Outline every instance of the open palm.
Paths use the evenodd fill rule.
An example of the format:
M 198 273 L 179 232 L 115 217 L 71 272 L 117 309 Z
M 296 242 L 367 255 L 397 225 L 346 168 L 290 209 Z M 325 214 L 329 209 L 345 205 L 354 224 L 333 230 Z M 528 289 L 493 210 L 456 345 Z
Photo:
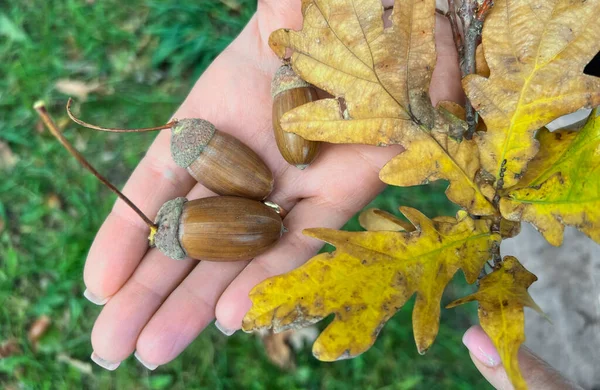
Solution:
M 173 261 L 155 249 L 147 250 L 148 227 L 123 202 L 118 201 L 97 235 L 86 263 L 84 275 L 87 296 L 96 303 L 105 305 L 95 324 L 92 334 L 95 361 L 106 368 L 113 369 L 133 352 L 149 368 L 172 361 L 215 317 L 226 334 L 240 328 L 242 319 L 251 305 L 248 295 L 251 288 L 266 278 L 292 270 L 307 261 L 323 243 L 302 235 L 302 229 L 313 227 L 338 228 L 384 188 L 378 177 L 379 169 L 402 149 L 398 146 L 383 148 L 353 145 L 327 145 L 313 164 L 305 172 L 289 166 L 278 152 L 272 132 L 270 81 L 280 62 L 268 47 L 268 35 L 280 27 L 299 28 L 301 24 L 300 0 L 261 0 L 255 15 L 240 35 L 214 62 L 199 80 L 174 116 L 178 118 L 201 118 L 211 121 L 219 130 L 235 135 L 258 153 L 272 170 L 275 178 L 275 189 L 268 199 L 288 210 L 284 223 L 289 230 L 272 250 L 249 262 L 217 263 L 193 260 Z M 215 195 L 195 181 L 171 160 L 168 132 L 159 135 L 125 186 L 124 192 L 149 216 L 153 217 L 164 202 L 181 195 L 193 199 Z M 461 99 L 460 77 L 455 49 L 447 24 L 440 17 L 436 34 L 438 61 L 432 80 L 431 96 L 434 101 Z

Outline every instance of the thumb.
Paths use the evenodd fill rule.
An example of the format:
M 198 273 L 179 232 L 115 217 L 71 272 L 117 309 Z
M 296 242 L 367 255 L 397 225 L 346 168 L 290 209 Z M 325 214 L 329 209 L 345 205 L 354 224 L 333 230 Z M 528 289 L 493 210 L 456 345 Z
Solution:
M 503 366 L 499 355 L 493 343 L 480 326 L 476 325 L 467 330 L 463 337 L 463 342 L 468 349 L 472 360 L 476 367 L 492 386 L 500 390 L 510 390 L 514 389 Z M 525 347 L 521 347 L 518 358 L 522 374 L 530 390 L 558 390 L 581 389 L 580 387 L 564 378 L 552 367 Z

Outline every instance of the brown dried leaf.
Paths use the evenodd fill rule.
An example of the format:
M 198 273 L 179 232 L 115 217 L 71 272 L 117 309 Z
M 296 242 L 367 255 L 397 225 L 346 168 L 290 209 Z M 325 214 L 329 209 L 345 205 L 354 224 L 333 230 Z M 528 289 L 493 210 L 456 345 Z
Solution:
M 22 352 L 17 339 L 15 338 L 9 338 L 1 343 L 0 346 L 0 359 L 6 358 L 14 355 L 21 354 Z
M 295 358 L 289 340 L 292 335 L 295 331 L 293 330 L 287 330 L 279 333 L 275 333 L 271 330 L 262 331 L 261 337 L 268 357 L 271 362 L 280 368 L 286 370 L 291 370 L 295 368 Z
M 57 194 L 53 193 L 46 197 L 46 206 L 50 208 L 51 209 L 60 209 L 62 206 L 62 202 L 60 198 Z
M 56 90 L 66 95 L 77 98 L 82 101 L 85 101 L 90 93 L 99 92 L 102 88 L 101 84 L 97 82 L 86 82 L 78 80 L 66 79 L 61 79 L 55 82 L 55 86 Z
M 31 344 L 35 347 L 40 339 L 45 333 L 48 329 L 51 324 L 51 319 L 46 315 L 41 315 L 33 322 L 28 331 L 28 339 Z
M 92 366 L 90 363 L 81 361 L 73 358 L 63 353 L 62 353 L 57 356 L 57 360 L 60 362 L 63 362 L 74 368 L 78 371 L 84 374 L 92 375 L 93 371 L 92 370 Z
M 0 170 L 4 170 L 9 171 L 16 165 L 19 159 L 12 151 L 8 144 L 0 141 Z
M 239 0 L 220 0 L 221 3 L 226 7 L 233 11 L 239 11 L 241 8 L 241 4 Z

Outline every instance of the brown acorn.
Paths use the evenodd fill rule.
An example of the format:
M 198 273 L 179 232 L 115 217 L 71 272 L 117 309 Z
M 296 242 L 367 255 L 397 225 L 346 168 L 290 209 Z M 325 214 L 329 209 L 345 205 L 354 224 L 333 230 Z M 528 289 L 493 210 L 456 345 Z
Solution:
M 271 91 L 273 99 L 273 107 L 272 116 L 275 139 L 281 154 L 288 163 L 295 166 L 300 169 L 304 169 L 310 165 L 317 156 L 320 148 L 320 142 L 307 140 L 296 134 L 283 130 L 281 123 L 281 119 L 285 113 L 295 108 L 318 99 L 317 92 L 315 88 L 303 80 L 295 73 L 290 65 L 285 64 L 278 69 L 273 78 Z
M 189 201 L 185 198 L 177 198 L 166 202 L 160 209 L 154 223 L 134 204 L 111 183 L 96 170 L 64 137 L 48 113 L 43 102 L 37 102 L 34 107 L 50 131 L 77 160 L 137 213 L 150 228 L 149 244 L 156 247 L 168 257 L 178 260 L 189 257 L 201 260 L 216 261 L 233 261 L 248 260 L 263 253 L 275 244 L 285 230 L 279 213 L 280 207 L 269 202 L 270 206 L 256 200 L 230 196 L 212 197 Z
M 176 165 L 186 169 L 196 180 L 217 194 L 237 196 L 260 200 L 265 199 L 272 191 L 274 184 L 273 176 L 270 170 L 258 155 L 250 148 L 236 138 L 215 128 L 210 122 L 200 119 L 184 119 L 179 121 L 172 127 L 171 140 L 171 153 Z
M 284 230 L 281 218 L 274 209 L 260 202 L 238 197 L 223 196 L 205 198 L 189 201 L 185 198 L 179 198 L 166 202 L 158 213 L 155 223 L 159 228 L 154 238 L 155 246 L 168 257 L 178 260 L 188 257 L 200 260 L 215 261 L 232 261 L 249 260 L 263 253 L 277 242 Z
M 72 120 L 85 127 L 108 132 L 141 132 L 171 129 L 171 151 L 172 157 L 176 164 L 183 168 L 200 183 L 212 191 L 220 195 L 237 196 L 259 200 L 265 199 L 273 189 L 274 181 L 272 173 L 263 161 L 253 150 L 236 138 L 218 130 L 208 121 L 201 119 L 188 119 L 174 120 L 162 126 L 138 129 L 119 129 L 99 127 L 85 122 L 75 117 L 70 110 L 72 100 L 68 99 L 67 112 Z

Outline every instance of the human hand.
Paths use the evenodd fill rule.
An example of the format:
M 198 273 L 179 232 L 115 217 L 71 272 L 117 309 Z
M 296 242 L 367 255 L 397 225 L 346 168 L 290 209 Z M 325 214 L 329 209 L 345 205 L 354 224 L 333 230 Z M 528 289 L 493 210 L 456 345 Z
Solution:
M 266 278 L 293 270 L 314 255 L 322 243 L 302 235 L 302 230 L 311 227 L 339 228 L 384 188 L 377 175 L 383 165 L 402 150 L 398 145 L 384 148 L 356 145 L 323 145 L 320 156 L 307 170 L 301 171 L 288 165 L 279 154 L 272 131 L 270 81 L 280 62 L 267 46 L 269 34 L 279 27 L 301 28 L 300 0 L 261 0 L 257 12 L 240 35 L 213 63 L 201 77 L 174 116 L 178 118 L 202 118 L 210 121 L 220 130 L 236 136 L 259 154 L 274 173 L 275 188 L 269 199 L 289 211 L 283 223 L 289 230 L 273 249 L 249 262 L 218 263 L 192 260 L 173 261 L 156 250 L 147 248 L 148 227 L 123 202 L 118 201 L 102 226 L 92 246 L 85 266 L 84 279 L 87 289 L 85 295 L 93 302 L 105 305 L 95 323 L 92 333 L 93 360 L 104 368 L 113 369 L 132 353 L 147 367 L 152 369 L 177 357 L 216 316 L 220 328 L 226 335 L 241 327 L 241 320 L 251 305 L 248 295 L 251 288 Z M 177 167 L 170 157 L 169 136 L 166 132 L 159 135 L 126 184 L 124 192 L 148 216 L 153 217 L 165 201 L 181 196 L 193 199 L 214 195 L 196 182 L 183 169 Z M 441 100 L 460 100 L 462 96 L 457 57 L 448 22 L 439 17 L 437 30 L 438 62 L 432 80 L 431 97 L 434 104 Z M 384 1 L 389 6 L 392 1 Z
M 470 352 L 471 359 L 477 368 L 490 384 L 499 390 L 511 390 L 513 387 L 502 364 L 500 357 L 490 338 L 486 334 L 480 326 L 473 326 L 467 331 L 463 337 L 463 342 Z M 525 347 L 521 347 L 518 358 L 522 374 L 530 390 L 577 390 L 581 388 L 563 377 L 551 366 Z

